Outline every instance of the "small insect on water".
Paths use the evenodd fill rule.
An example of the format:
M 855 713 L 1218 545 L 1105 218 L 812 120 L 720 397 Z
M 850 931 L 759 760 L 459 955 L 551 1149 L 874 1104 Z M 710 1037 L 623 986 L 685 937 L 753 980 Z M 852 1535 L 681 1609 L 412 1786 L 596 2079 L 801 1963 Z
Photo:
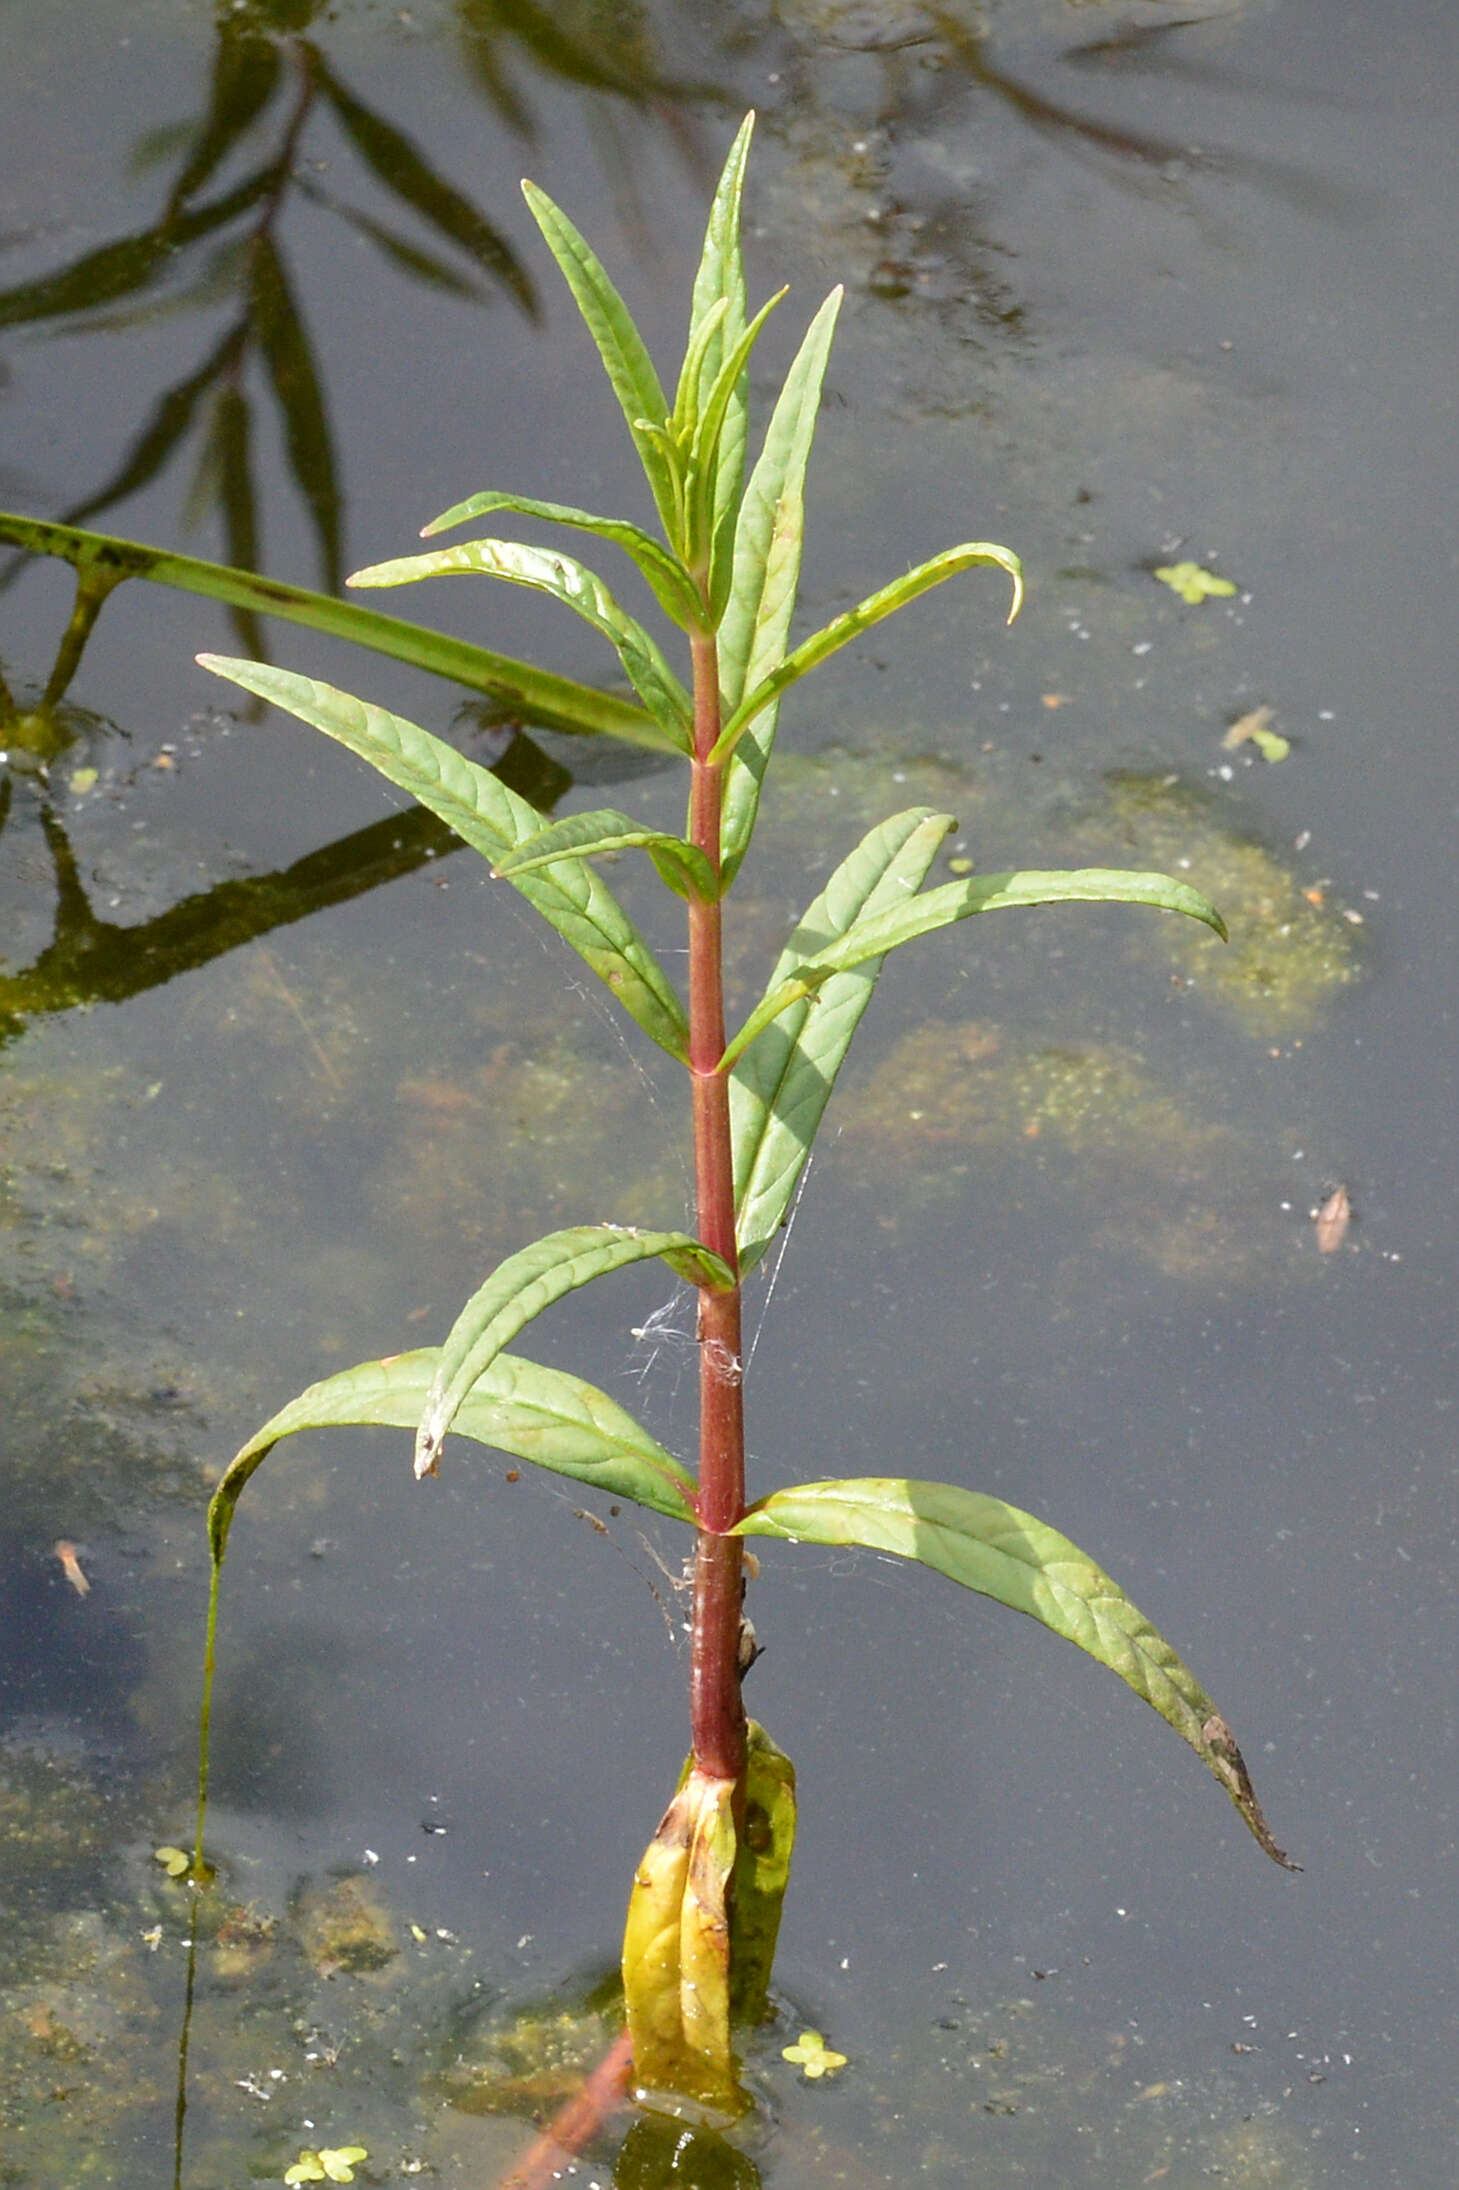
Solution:
M 1321 1254 L 1331 1254 L 1341 1247 L 1352 1220 L 1352 1207 L 1346 1186 L 1339 1184 L 1328 1195 L 1314 1217 L 1316 1243 Z

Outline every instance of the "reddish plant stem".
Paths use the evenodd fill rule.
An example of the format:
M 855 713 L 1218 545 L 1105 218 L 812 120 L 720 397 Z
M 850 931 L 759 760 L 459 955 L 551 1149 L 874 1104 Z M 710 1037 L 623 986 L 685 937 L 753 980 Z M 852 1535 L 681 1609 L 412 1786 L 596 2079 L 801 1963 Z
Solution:
M 561 2179 L 565 2164 L 579 2156 L 628 2100 L 632 2061 L 631 2039 L 626 2029 L 582 2085 L 580 2092 L 562 2107 L 498 2186 L 498 2190 L 546 2190 Z
M 743 1515 L 745 1494 L 740 1290 L 737 1283 L 728 1293 L 701 1288 L 699 1299 L 700 1409 L 699 1523 L 692 1622 L 691 1720 L 694 1761 L 702 1771 L 739 1782 L 745 1768 L 746 1722 L 740 1691 L 739 1643 L 742 1589 L 742 1546 L 726 1533 Z M 721 902 L 691 900 L 689 910 L 689 1066 L 691 1077 L 698 1237 L 737 1272 L 728 1077 L 717 1069 L 725 1045 Z M 717 645 L 712 635 L 692 640 L 695 709 L 689 835 L 719 876 L 723 767 L 709 759 L 720 730 Z
M 746 1722 L 740 1687 L 740 1637 L 743 1570 L 742 1542 L 726 1533 L 745 1512 L 741 1291 L 737 1282 L 729 1292 L 700 1288 L 698 1332 L 700 1359 L 700 1457 L 691 1657 L 691 1724 L 694 1763 L 701 1771 L 742 1784 L 746 1759 Z M 691 900 L 689 908 L 689 1044 L 698 1237 L 738 1273 L 727 1075 L 716 1070 L 725 1045 L 720 901 Z M 498 2190 L 544 2190 L 562 2174 L 562 2162 L 580 2154 L 628 2096 L 632 2067 L 631 2035 L 625 2030 L 574 2099 L 564 2106 L 500 2185 Z M 719 876 L 723 769 L 708 760 L 720 728 L 717 649 L 713 636 L 692 640 L 695 708 L 689 835 Z

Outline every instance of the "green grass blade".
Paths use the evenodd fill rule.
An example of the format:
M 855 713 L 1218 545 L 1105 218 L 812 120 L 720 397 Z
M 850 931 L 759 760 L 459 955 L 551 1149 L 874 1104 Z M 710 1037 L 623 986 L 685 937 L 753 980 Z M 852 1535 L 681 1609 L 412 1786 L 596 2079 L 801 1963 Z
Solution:
M 822 385 L 842 295 L 840 287 L 831 293 L 812 322 L 788 374 L 767 429 L 764 445 L 745 492 L 736 526 L 731 589 L 718 637 L 722 704 L 727 716 L 783 659 L 799 581 L 804 523 L 804 481 L 816 427 Z M 722 838 L 722 866 L 727 884 L 733 880 L 753 834 L 761 783 L 773 744 L 778 711 L 774 701 L 762 711 L 733 754 L 726 773 Z
M 1174 1650 L 1103 1570 L 1060 1533 L 1005 1501 L 940 1483 L 904 1479 L 874 1478 L 812 1483 L 773 1493 L 753 1507 L 734 1532 L 835 1545 L 855 1544 L 912 1560 L 1034 1619 L 1110 1668 L 1167 1721 L 1221 1782 L 1266 1854 L 1294 1869 L 1270 1833 L 1236 1743 L 1213 1702 Z
M 669 415 L 668 405 L 648 351 L 624 303 L 589 245 L 569 220 L 538 186 L 524 179 L 522 189 L 528 205 L 569 286 L 582 317 L 596 345 L 633 437 L 661 519 L 671 542 L 675 536 L 676 497 L 671 471 L 662 448 L 638 432 L 638 421 L 645 419 L 660 427 Z
M 688 1471 L 611 1398 L 574 1376 L 502 1352 L 460 1405 L 454 1425 L 456 1433 L 681 1521 L 692 1522 L 695 1485 Z M 221 1562 L 238 1499 L 249 1478 L 278 1441 L 302 1431 L 352 1426 L 381 1426 L 413 1431 L 420 1418 L 439 1360 L 439 1349 L 432 1347 L 361 1364 L 314 1384 L 278 1412 L 240 1450 L 221 1479 L 209 1508 L 209 1533 L 215 1559 Z
M 726 1055 L 737 1056 L 730 1087 L 737 1234 L 742 1274 L 761 1257 L 785 1216 L 835 1082 L 880 970 L 875 961 L 829 977 L 813 1007 L 803 995 L 746 1042 L 737 1037 Z M 920 886 L 951 824 L 947 816 L 914 808 L 875 827 L 837 869 L 796 928 L 771 975 L 769 994 L 781 988 L 806 954 L 821 950 L 860 919 L 900 904 Z
M 467 499 L 422 528 L 422 537 L 429 537 L 499 509 L 585 530 L 620 547 L 632 558 L 667 616 L 685 630 L 697 630 L 702 625 L 702 609 L 697 593 L 684 567 L 652 536 L 631 522 L 597 516 L 574 507 L 503 492 L 485 492 Z
M 545 825 L 543 815 L 494 776 L 418 726 L 310 678 L 248 662 L 201 654 L 201 665 L 286 710 L 344 745 L 442 819 L 494 866 Z M 635 926 L 599 877 L 584 864 L 563 861 L 550 872 L 528 874 L 513 884 L 584 960 L 656 1043 L 682 1062 L 687 1056 L 688 1027 L 678 997 Z
M 1013 601 L 1008 621 L 1016 617 L 1024 595 L 1020 560 L 1010 551 L 992 542 L 961 543 L 939 554 L 881 589 L 807 639 L 749 692 L 725 724 L 713 757 L 725 759 L 755 716 L 790 686 L 854 638 L 937 585 L 971 567 L 991 564 L 1004 570 L 1013 582 Z
M 681 749 L 638 704 L 372 608 L 220 564 L 66 524 L 0 510 L 0 537 L 27 552 L 58 556 L 82 572 L 94 566 L 287 620 L 361 645 L 486 694 L 532 722 L 575 734 L 612 736 L 657 753 Z
M 615 809 L 599 809 L 573 815 L 554 823 L 521 845 L 496 870 L 510 879 L 570 855 L 581 859 L 636 848 L 649 852 L 657 868 L 677 894 L 713 903 L 718 894 L 718 880 L 700 848 L 670 833 L 647 827 Z
M 1200 892 L 1164 874 L 1087 869 L 1060 871 L 1019 871 L 943 885 L 905 903 L 860 917 L 838 940 L 811 954 L 768 991 L 735 1038 L 735 1050 L 743 1049 L 794 1003 L 815 993 L 829 976 L 884 955 L 887 951 L 971 916 L 994 910 L 1069 902 L 1135 903 L 1182 914 L 1202 922 L 1226 941 L 1226 928 L 1219 913 Z
M 499 1353 L 524 1326 L 555 1301 L 599 1277 L 636 1262 L 659 1257 L 691 1284 L 729 1287 L 735 1282 L 727 1266 L 689 1234 L 582 1225 L 550 1234 L 501 1263 L 463 1309 L 442 1348 L 416 1434 L 414 1466 L 417 1477 L 436 1470 L 445 1438 L 462 1403 Z
M 494 577 L 548 594 L 579 614 L 613 644 L 629 678 L 655 721 L 687 753 L 692 747 L 693 703 L 649 634 L 623 610 L 605 584 L 576 559 L 562 553 L 490 538 L 393 560 L 353 573 L 346 582 L 350 587 L 391 586 L 439 576 L 476 574 Z

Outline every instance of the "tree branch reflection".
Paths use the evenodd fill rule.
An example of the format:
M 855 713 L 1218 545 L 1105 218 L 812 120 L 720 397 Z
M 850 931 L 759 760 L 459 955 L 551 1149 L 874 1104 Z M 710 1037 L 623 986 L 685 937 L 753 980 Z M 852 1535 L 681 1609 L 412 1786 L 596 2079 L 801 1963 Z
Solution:
M 97 1003 L 120 1003 L 159 987 L 272 932 L 363 895 L 463 848 L 456 834 L 424 809 L 413 807 L 346 834 L 283 869 L 224 881 L 187 897 L 150 920 L 126 926 L 100 917 L 88 897 L 67 831 L 51 804 L 42 805 L 38 819 L 50 856 L 56 899 L 53 939 L 29 966 L 17 972 L 0 969 L 0 1043 L 15 1039 L 29 1020 Z M 573 779 L 530 739 L 518 731 L 493 772 L 544 811 L 550 811 Z M 0 779 L 0 833 L 12 817 L 11 783 Z

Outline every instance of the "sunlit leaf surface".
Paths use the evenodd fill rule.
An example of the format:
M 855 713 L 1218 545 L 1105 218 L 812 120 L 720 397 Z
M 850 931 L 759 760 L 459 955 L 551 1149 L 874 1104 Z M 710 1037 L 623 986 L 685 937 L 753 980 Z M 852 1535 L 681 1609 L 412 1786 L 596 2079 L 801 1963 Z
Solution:
M 1237 1745 L 1212 1701 L 1177 1653 L 1107 1574 L 1064 1535 L 1006 1501 L 945 1484 L 895 1477 L 809 1483 L 773 1493 L 753 1506 L 734 1533 L 838 1545 L 855 1544 L 913 1560 L 1038 1621 L 1112 1670 L 1176 1730 L 1224 1786 L 1259 1844 L 1277 1863 L 1293 1868 L 1271 1836 Z
M 734 1279 L 724 1263 L 689 1234 L 599 1226 L 577 1226 L 549 1234 L 501 1263 L 462 1311 L 440 1351 L 439 1365 L 421 1418 L 415 1446 L 416 1475 L 433 1471 L 456 1413 L 496 1355 L 533 1318 L 558 1299 L 608 1273 L 644 1260 L 661 1258 L 687 1283 L 728 1289 Z

